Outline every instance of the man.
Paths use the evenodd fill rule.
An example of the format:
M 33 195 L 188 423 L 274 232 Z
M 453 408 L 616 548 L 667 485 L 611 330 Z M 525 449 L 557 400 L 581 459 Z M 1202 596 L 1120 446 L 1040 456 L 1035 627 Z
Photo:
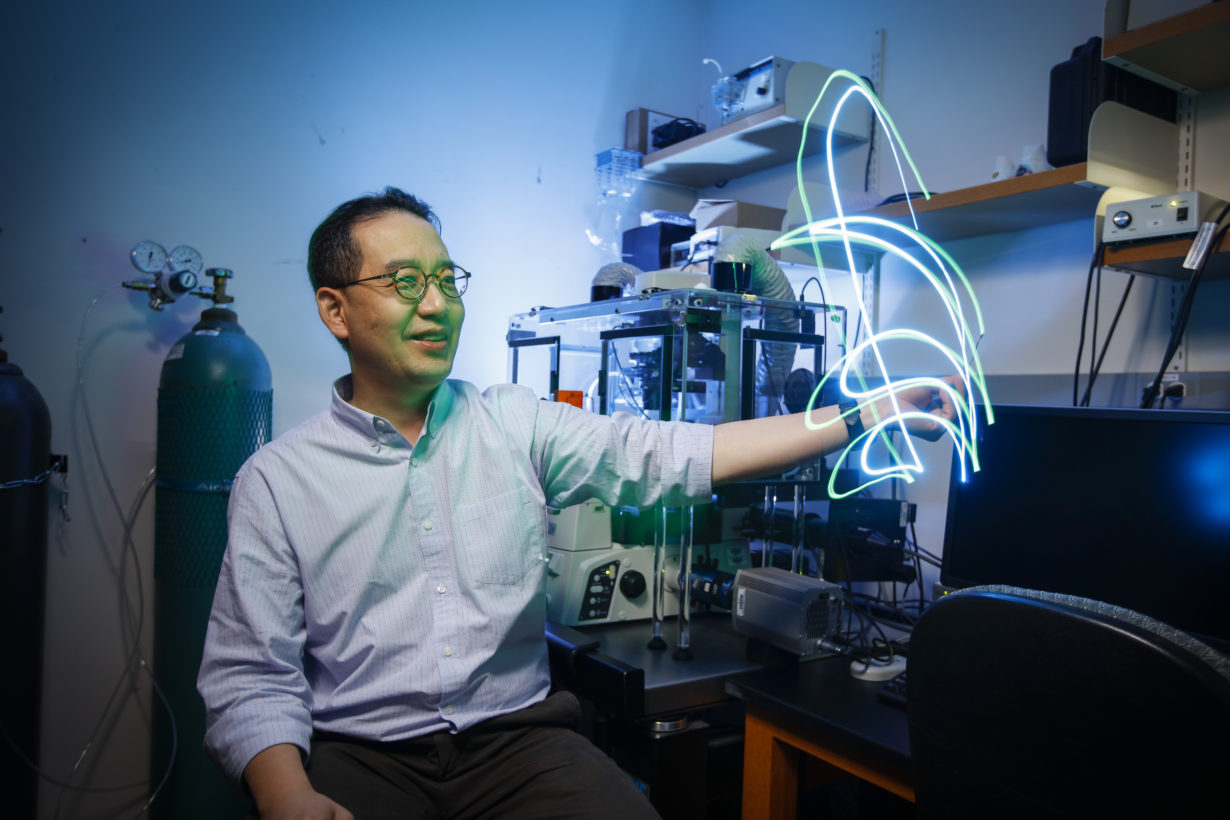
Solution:
M 448 379 L 465 313 L 461 297 L 470 275 L 451 260 L 428 205 L 394 188 L 340 206 L 317 228 L 310 242 L 308 264 L 321 319 L 348 352 L 352 374 L 335 382 L 332 407 L 258 451 L 241 469 L 231 491 L 228 546 L 219 580 L 198 685 L 207 707 L 206 747 L 229 775 L 249 786 L 262 818 L 547 817 L 653 817 L 653 810 L 629 779 L 570 726 L 576 720 L 576 699 L 566 693 L 551 696 L 544 636 L 545 510 L 599 498 L 611 505 L 707 502 L 714 483 L 773 471 L 847 442 L 846 424 L 811 431 L 795 416 L 709 427 L 600 416 L 536 398 L 525 388 L 507 385 L 480 392 L 468 383 Z M 898 396 L 923 408 L 934 400 L 929 389 Z M 936 418 L 952 418 L 952 404 L 942 397 Z M 936 433 L 941 425 L 914 420 L 919 433 Z M 835 407 L 815 412 L 816 419 L 836 418 Z

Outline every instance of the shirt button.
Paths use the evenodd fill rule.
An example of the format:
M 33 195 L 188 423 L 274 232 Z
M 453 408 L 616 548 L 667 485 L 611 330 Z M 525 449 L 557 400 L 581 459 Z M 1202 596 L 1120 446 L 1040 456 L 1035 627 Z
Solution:
M 453 653 L 453 649 L 449 646 L 445 646 L 443 652 L 446 657 L 451 657 Z
M 446 586 L 443 584 L 439 584 L 437 587 L 437 592 L 440 594 L 446 594 Z
M 415 467 L 419 466 L 419 462 L 417 458 L 411 458 L 410 463 L 411 467 Z
M 424 530 L 428 531 L 432 530 L 434 526 L 432 520 L 427 520 L 423 522 L 422 526 Z
M 445 707 L 446 714 L 454 714 L 455 708 L 452 704 L 450 704 Z

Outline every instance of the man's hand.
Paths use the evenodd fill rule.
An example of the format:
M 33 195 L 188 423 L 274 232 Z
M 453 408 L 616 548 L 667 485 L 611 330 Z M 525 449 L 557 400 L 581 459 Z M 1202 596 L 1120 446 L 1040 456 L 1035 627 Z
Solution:
M 259 812 L 261 820 L 354 820 L 353 814 L 322 794 L 310 790 L 305 792 L 287 796 L 285 800 L 273 806 L 268 810 L 263 809 Z
M 937 420 L 951 422 L 957 418 L 956 406 L 949 391 L 926 385 L 921 385 L 895 391 L 892 397 L 884 396 L 875 403 L 875 412 L 881 420 L 894 415 L 893 398 L 902 412 L 926 412 L 936 420 L 931 420 L 913 416 L 902 420 L 910 435 L 929 441 L 936 441 L 945 434 L 947 428 Z M 951 386 L 960 396 L 965 392 L 964 384 L 958 374 L 938 379 Z M 864 425 L 869 428 L 875 422 L 868 419 L 864 411 Z
M 839 450 L 849 443 L 848 427 L 840 419 L 837 405 L 813 410 L 806 423 L 802 413 L 723 423 L 715 427 L 712 478 L 714 485 L 774 474 L 809 459 Z M 947 430 L 941 421 L 950 422 L 956 418 L 956 406 L 949 390 L 930 385 L 920 385 L 901 389 L 894 392 L 900 412 L 927 414 L 902 419 L 909 434 L 931 441 L 939 439 Z M 896 414 L 891 398 L 887 394 L 876 401 L 863 404 L 859 409 L 865 430 L 869 430 L 880 421 Z M 953 375 L 938 380 L 962 395 L 965 389 L 961 377 Z
M 261 820 L 354 820 L 352 813 L 313 789 L 306 775 L 299 748 L 290 744 L 280 744 L 265 749 L 252 758 L 244 770 L 244 777 L 253 793 Z

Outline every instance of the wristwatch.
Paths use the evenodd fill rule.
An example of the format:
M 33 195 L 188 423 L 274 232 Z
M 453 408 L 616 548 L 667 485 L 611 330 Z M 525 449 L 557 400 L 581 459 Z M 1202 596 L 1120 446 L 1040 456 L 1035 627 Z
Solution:
M 840 413 L 844 418 L 847 428 L 849 440 L 851 443 L 866 432 L 862 419 L 858 400 L 847 398 L 840 401 L 837 405 Z

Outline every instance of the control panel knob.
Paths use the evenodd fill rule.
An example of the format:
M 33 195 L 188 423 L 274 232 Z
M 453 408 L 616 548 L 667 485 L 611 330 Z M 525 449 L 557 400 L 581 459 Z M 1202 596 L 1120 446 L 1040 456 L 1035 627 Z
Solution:
M 620 577 L 619 586 L 620 591 L 627 599 L 634 599 L 639 597 L 644 594 L 647 588 L 646 580 L 643 574 L 635 570 L 629 570 Z
M 1115 226 L 1122 229 L 1128 227 L 1132 221 L 1132 217 L 1131 213 L 1125 210 L 1121 210 L 1112 215 L 1112 220 Z

